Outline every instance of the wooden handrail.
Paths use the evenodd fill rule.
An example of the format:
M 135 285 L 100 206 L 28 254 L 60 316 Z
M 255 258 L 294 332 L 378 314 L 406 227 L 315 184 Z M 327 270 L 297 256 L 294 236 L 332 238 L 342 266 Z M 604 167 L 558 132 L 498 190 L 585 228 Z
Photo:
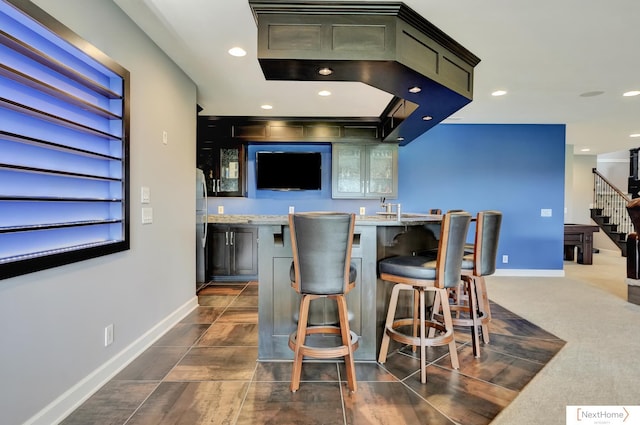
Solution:
M 614 185 L 609 181 L 600 173 L 598 171 L 595 167 L 594 169 L 593 167 L 592 172 L 598 176 L 609 186 L 623 198 L 627 201 L 625 202 L 629 202 L 632 200 L 626 194 L 621 191 Z

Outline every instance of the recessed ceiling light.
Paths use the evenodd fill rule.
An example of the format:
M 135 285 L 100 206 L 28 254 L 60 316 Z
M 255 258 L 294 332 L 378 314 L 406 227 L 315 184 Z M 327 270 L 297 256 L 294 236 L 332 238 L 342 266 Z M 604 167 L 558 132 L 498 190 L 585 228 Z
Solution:
M 423 115 L 422 120 L 427 121 L 429 121 L 433 119 L 433 118 L 434 117 L 430 116 L 426 115 L 428 116 L 424 116 Z
M 590 91 L 582 93 L 578 96 L 583 97 L 593 97 L 598 96 L 604 94 L 604 91 Z
M 630 137 L 632 138 L 636 138 L 640 137 L 640 133 L 633 133 L 635 134 L 630 134 L 629 138 Z
M 506 95 L 507 93 L 507 91 L 505 90 L 497 90 L 491 93 L 491 95 L 495 97 L 500 96 Z
M 588 148 L 583 148 L 579 151 L 584 152 L 588 152 L 592 149 Z
M 407 90 L 411 93 L 418 93 L 422 91 L 421 87 L 415 86 L 412 87 Z
M 405 140 L 404 137 L 398 137 L 397 140 L 399 142 L 401 142 Z
M 324 67 L 318 70 L 318 74 L 325 76 L 327 76 L 333 74 L 333 70 L 332 69 L 327 67 Z
M 628 97 L 636 96 L 640 95 L 640 91 L 634 90 L 635 91 L 630 91 L 623 93 L 623 96 Z
M 266 110 L 270 110 L 273 109 L 273 106 L 269 104 L 265 104 L 261 105 L 261 108 Z
M 245 50 L 239 47 L 234 47 L 230 49 L 229 48 L 228 53 L 231 55 L 237 57 L 242 57 L 246 55 L 247 53 Z
M 318 91 L 318 95 L 323 96 L 330 96 L 331 94 L 331 92 L 327 90 L 323 90 L 319 92 Z

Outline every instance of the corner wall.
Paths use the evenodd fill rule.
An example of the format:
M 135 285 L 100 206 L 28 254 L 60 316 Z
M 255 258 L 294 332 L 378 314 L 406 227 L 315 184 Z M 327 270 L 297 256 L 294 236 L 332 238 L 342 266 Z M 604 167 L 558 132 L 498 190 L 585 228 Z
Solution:
M 131 128 L 130 137 L 131 179 L 131 249 L 124 252 L 0 281 L 0 380 L 3 390 L 0 399 L 1 422 L 7 424 L 35 423 L 50 425 L 83 396 L 116 369 L 156 334 L 161 333 L 195 305 L 195 174 L 196 88 L 194 83 L 142 33 L 112 1 L 96 0 L 35 0 L 36 4 L 130 71 L 131 75 Z M 140 186 L 150 187 L 154 223 L 149 225 L 141 225 Z M 114 344 L 104 348 L 104 327 L 114 324 Z M 169 143 L 162 145 L 162 131 L 168 131 Z

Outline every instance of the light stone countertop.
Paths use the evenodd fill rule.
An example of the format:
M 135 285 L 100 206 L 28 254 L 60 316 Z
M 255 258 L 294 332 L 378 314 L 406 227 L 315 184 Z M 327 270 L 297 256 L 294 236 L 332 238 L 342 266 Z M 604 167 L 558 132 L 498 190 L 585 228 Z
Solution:
M 400 220 L 397 220 L 396 214 L 388 215 L 383 214 L 379 215 L 368 215 L 364 216 L 356 215 L 356 225 L 383 226 L 416 225 L 427 223 L 439 222 L 443 219 L 441 215 L 413 213 L 403 213 Z M 284 225 L 288 224 L 288 215 L 247 215 L 225 214 L 210 214 L 208 217 L 208 223 L 215 224 L 242 224 L 265 225 Z

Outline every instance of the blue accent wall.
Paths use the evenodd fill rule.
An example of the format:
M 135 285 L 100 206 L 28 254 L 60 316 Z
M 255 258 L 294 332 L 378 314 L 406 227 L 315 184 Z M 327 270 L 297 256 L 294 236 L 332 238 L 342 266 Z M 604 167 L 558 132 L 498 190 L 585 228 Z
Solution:
M 406 146 L 399 148 L 399 196 L 395 202 L 401 203 L 403 212 L 425 212 L 432 208 L 468 210 L 473 213 L 486 209 L 501 210 L 504 215 L 499 248 L 498 269 L 563 270 L 563 251 L 565 140 L 565 125 L 467 124 L 440 124 Z M 338 210 L 358 213 L 359 207 L 365 206 L 369 215 L 381 210 L 378 200 L 331 200 L 331 145 L 321 144 L 257 144 L 248 146 L 248 198 L 214 198 L 209 200 L 209 211 L 214 214 L 218 205 L 224 205 L 226 214 L 287 214 L 289 206 L 295 206 L 296 211 L 327 210 Z M 297 150 L 322 152 L 322 191 L 284 192 L 255 190 L 255 154 L 256 150 Z M 541 209 L 551 209 L 552 217 L 541 217 Z M 501 263 L 502 255 L 510 256 L 507 264 Z

